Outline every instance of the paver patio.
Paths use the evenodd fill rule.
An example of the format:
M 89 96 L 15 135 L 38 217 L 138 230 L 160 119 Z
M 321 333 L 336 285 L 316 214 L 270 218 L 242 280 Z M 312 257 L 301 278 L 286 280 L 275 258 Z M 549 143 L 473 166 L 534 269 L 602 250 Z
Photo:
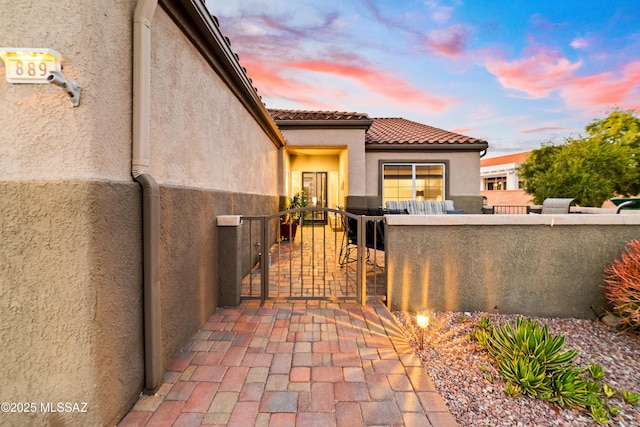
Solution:
M 381 303 L 362 307 L 355 302 L 297 301 L 268 301 L 261 308 L 258 301 L 243 302 L 241 307 L 219 309 L 195 335 L 182 352 L 170 362 L 164 375 L 164 382 L 155 395 L 142 395 L 133 408 L 120 423 L 119 427 L 140 426 L 189 426 L 210 425 L 243 426 L 424 426 L 445 427 L 457 425 L 405 337 L 387 309 Z

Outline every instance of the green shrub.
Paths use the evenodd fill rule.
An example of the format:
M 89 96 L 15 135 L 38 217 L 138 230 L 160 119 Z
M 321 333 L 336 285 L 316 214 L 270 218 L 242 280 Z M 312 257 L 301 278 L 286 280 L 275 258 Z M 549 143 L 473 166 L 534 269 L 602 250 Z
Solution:
M 617 392 L 606 383 L 601 386 L 597 381 L 605 376 L 601 365 L 593 364 L 586 368 L 581 368 L 573 362 L 578 353 L 574 350 L 564 350 L 565 335 L 551 335 L 546 324 L 542 326 L 534 320 L 516 319 L 515 329 L 508 321 L 504 326 L 495 326 L 486 318 L 482 318 L 470 335 L 483 349 L 487 350 L 491 358 L 498 368 L 500 373 L 506 380 L 505 393 L 514 398 L 521 394 L 551 402 L 562 407 L 566 406 L 589 413 L 594 420 L 600 424 L 609 424 L 609 416 L 615 416 L 620 409 L 602 401 L 614 396 Z M 623 392 L 625 401 L 632 404 L 637 403 L 640 396 L 635 393 Z
M 612 304 L 614 314 L 620 317 L 623 328 L 638 333 L 640 332 L 640 240 L 631 240 L 621 256 L 621 257 L 615 260 L 610 266 L 606 266 L 604 270 L 606 285 L 603 286 L 607 300 Z

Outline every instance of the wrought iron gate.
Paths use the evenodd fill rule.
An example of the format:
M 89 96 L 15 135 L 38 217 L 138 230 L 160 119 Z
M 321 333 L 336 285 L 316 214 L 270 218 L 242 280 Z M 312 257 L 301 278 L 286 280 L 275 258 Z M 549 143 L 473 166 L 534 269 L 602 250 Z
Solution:
M 249 258 L 249 271 L 242 283 L 241 298 L 276 299 L 304 299 L 355 300 L 365 305 L 367 297 L 385 298 L 386 292 L 384 265 L 384 216 L 366 216 L 329 208 L 308 207 L 280 212 L 271 216 L 242 217 L 243 223 L 248 222 L 249 226 L 245 233 L 248 244 L 244 251 Z M 293 216 L 302 216 L 310 219 L 296 223 L 286 222 Z M 326 221 L 313 221 L 317 217 L 324 217 Z

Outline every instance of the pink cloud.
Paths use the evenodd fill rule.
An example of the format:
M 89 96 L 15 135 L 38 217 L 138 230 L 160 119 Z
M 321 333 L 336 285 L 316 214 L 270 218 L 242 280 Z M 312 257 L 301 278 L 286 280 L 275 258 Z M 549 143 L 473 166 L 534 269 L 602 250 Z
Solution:
M 254 82 L 259 81 L 258 94 L 262 96 L 287 99 L 307 106 L 310 108 L 326 109 L 327 105 L 317 100 L 321 95 L 327 95 L 327 88 L 318 88 L 295 79 L 283 76 L 279 73 L 282 69 L 282 64 L 267 63 L 262 61 L 243 61 L 243 65 L 247 68 L 247 74 Z M 332 96 L 339 97 L 341 94 L 335 92 Z
M 557 127 L 542 127 L 538 128 L 526 129 L 520 130 L 520 133 L 525 134 L 536 134 L 540 133 L 544 134 L 553 133 L 564 133 L 572 131 L 574 129 L 569 128 Z
M 427 1 L 426 3 L 429 8 L 431 12 L 431 19 L 437 22 L 445 22 L 449 21 L 453 13 L 454 9 L 450 7 L 440 5 L 437 1 Z
M 576 38 L 570 42 L 570 46 L 574 48 L 575 49 L 583 49 L 587 47 L 588 47 L 589 43 L 587 39 L 585 38 Z
M 640 61 L 634 61 L 623 66 L 619 73 L 607 72 L 572 79 L 566 87 L 561 89 L 561 95 L 571 107 L 576 108 L 599 106 L 609 106 L 616 105 L 621 107 L 634 109 L 640 107 Z
M 468 127 L 457 127 L 450 130 L 451 132 L 456 133 L 462 135 L 468 135 L 471 131 L 472 130 Z
M 620 71 L 612 71 L 580 76 L 575 73 L 582 65 L 582 61 L 572 63 L 556 51 L 542 48 L 530 50 L 530 55 L 513 61 L 507 61 L 493 57 L 486 61 L 486 68 L 497 77 L 501 84 L 505 87 L 522 91 L 535 98 L 542 98 L 547 97 L 556 90 L 569 108 L 578 109 L 616 105 L 625 108 L 637 108 L 640 104 L 640 61 L 634 61 L 616 68 Z
M 440 113 L 445 111 L 450 105 L 457 101 L 443 99 L 427 93 L 396 76 L 373 68 L 369 65 L 363 63 L 356 65 L 344 62 L 338 58 L 334 60 L 310 60 L 289 64 L 290 67 L 307 71 L 324 73 L 343 78 L 350 79 L 370 91 L 405 104 L 409 103 L 419 105 L 432 111 Z
M 491 57 L 486 63 L 487 70 L 497 76 L 501 84 L 505 87 L 522 91 L 535 98 L 547 97 L 553 91 L 562 87 L 571 81 L 573 72 L 582 65 L 581 61 L 572 63 L 555 51 L 543 48 L 530 49 L 530 55 L 526 57 L 512 61 L 507 61 Z
M 446 28 L 430 31 L 424 40 L 424 44 L 433 52 L 449 57 L 455 57 L 461 55 L 464 51 L 466 47 L 466 42 L 470 31 L 464 25 L 454 25 Z

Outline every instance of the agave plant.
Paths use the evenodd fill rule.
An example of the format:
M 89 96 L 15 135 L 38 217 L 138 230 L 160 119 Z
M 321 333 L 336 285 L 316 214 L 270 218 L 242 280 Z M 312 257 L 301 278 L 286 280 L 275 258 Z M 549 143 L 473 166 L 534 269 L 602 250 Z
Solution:
M 592 378 L 597 380 L 603 378 L 605 374 L 603 369 L 601 365 L 597 364 L 592 364 L 588 366 L 588 371 L 591 377 Z
M 613 390 L 606 384 L 602 387 L 596 382 L 584 377 L 588 371 L 591 378 L 598 379 L 604 377 L 604 371 L 600 365 L 592 365 L 585 369 L 576 366 L 574 360 L 579 353 L 574 350 L 564 350 L 565 337 L 561 335 L 553 335 L 549 333 L 547 325 L 541 325 L 535 321 L 517 318 L 514 328 L 509 322 L 501 326 L 494 326 L 487 320 L 481 320 L 470 336 L 477 340 L 481 347 L 487 350 L 490 356 L 497 365 L 501 374 L 507 381 L 504 393 L 515 397 L 521 393 L 532 397 L 550 401 L 562 407 L 566 406 L 588 412 L 597 423 L 608 424 L 610 415 L 616 415 L 604 406 L 601 398 Z
M 575 368 L 564 369 L 556 374 L 553 379 L 553 391 L 549 400 L 556 403 L 560 406 L 567 406 L 579 409 L 585 409 L 594 406 L 602 405 L 597 395 L 593 393 L 590 386 L 590 382 L 581 378 L 581 369 Z
M 633 392 L 629 392 L 623 389 L 622 393 L 623 399 L 628 403 L 634 405 L 638 404 L 638 403 L 640 399 L 640 394 Z

